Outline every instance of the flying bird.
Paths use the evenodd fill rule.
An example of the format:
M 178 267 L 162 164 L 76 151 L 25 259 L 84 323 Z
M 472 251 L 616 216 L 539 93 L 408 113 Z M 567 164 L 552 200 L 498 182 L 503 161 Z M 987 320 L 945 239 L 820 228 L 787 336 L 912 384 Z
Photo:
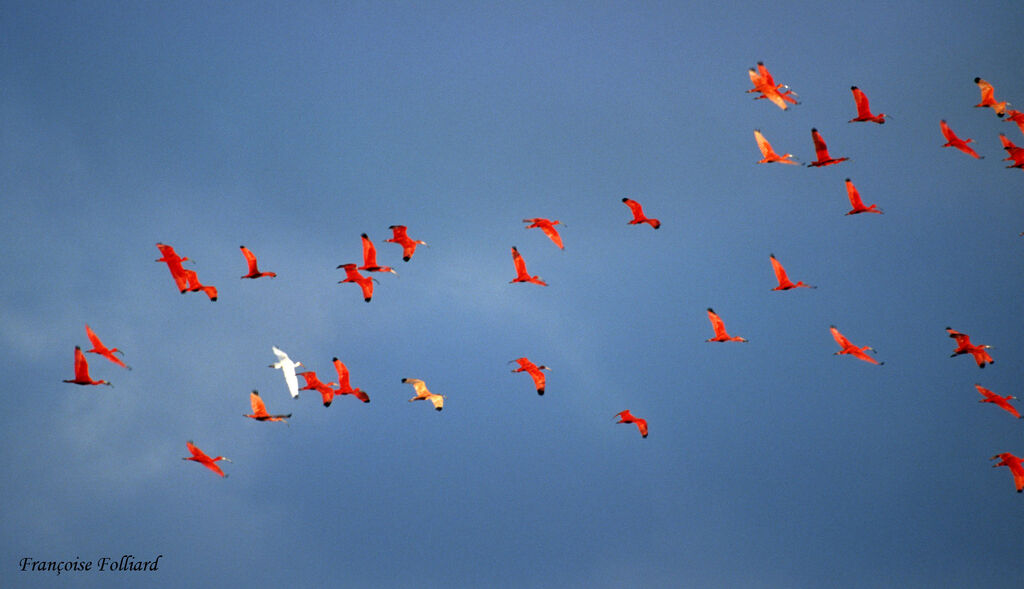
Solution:
M 615 423 L 635 423 L 637 426 L 642 437 L 645 438 L 648 436 L 648 425 L 646 420 L 633 416 L 628 409 L 617 413 L 615 416 L 621 419 Z
M 798 104 L 795 98 L 792 98 L 797 95 L 785 85 L 775 83 L 773 77 L 762 61 L 757 62 L 757 70 L 750 68 L 748 72 L 750 80 L 754 87 L 746 92 L 749 93 L 761 93 L 754 99 L 767 99 L 783 110 L 787 110 L 787 102 L 794 104 Z
M 530 219 L 523 219 L 523 223 L 531 223 L 525 228 L 540 228 L 549 239 L 557 246 L 561 249 L 565 249 L 561 238 L 554 226 L 560 224 L 559 220 L 552 221 L 545 218 L 532 218 Z
M 265 405 L 257 390 L 252 390 L 250 397 L 251 406 L 252 410 L 252 414 L 242 416 L 254 419 L 258 421 L 281 421 L 287 424 L 287 418 L 291 417 L 291 413 L 287 414 L 271 415 L 266 411 Z
M 239 248 L 247 261 L 248 269 L 248 273 L 240 278 L 245 279 L 254 279 L 262 277 L 276 277 L 276 273 L 272 272 L 260 272 L 257 266 L 257 259 L 254 253 L 242 244 Z
M 659 228 L 661 224 L 658 219 L 646 217 L 640 203 L 631 199 L 625 197 L 621 199 L 630 209 L 634 218 L 627 223 L 635 226 L 635 224 L 646 223 L 655 229 Z
M 416 392 L 416 396 L 410 399 L 409 402 L 424 400 L 429 400 L 433 405 L 437 411 L 442 411 L 445 397 L 444 395 L 431 393 L 427 388 L 423 380 L 412 378 L 402 378 L 401 382 L 411 384 L 414 388 Z
M 223 477 L 227 476 L 215 462 L 222 460 L 229 462 L 233 462 L 229 459 L 222 456 L 211 458 L 196 446 L 189 439 L 187 446 L 192 455 L 191 457 L 185 457 L 181 460 L 187 460 L 194 461 L 199 463 Z
M 180 257 L 176 252 L 172 246 L 160 243 L 156 243 L 156 247 L 161 251 L 161 257 L 155 260 L 157 262 L 165 262 L 179 291 L 185 293 L 187 286 L 187 281 L 182 263 L 191 260 L 187 257 Z
M 105 385 L 112 386 L 111 383 L 105 380 L 93 380 L 89 374 L 87 361 L 80 347 L 75 345 L 74 362 L 74 369 L 75 375 L 74 379 L 64 380 L 62 382 L 83 385 Z
M 977 401 L 981 403 L 991 403 L 999 407 L 1008 412 L 1015 417 L 1019 419 L 1021 415 L 1018 410 L 1009 403 L 1010 400 L 1017 400 L 1016 396 L 1001 396 L 984 387 L 979 384 L 975 384 L 976 389 L 985 398 Z
M 336 384 L 332 382 L 328 383 L 324 383 L 320 381 L 317 375 L 314 371 L 297 372 L 297 376 L 302 376 L 305 380 L 306 384 L 298 390 L 315 390 L 322 395 L 323 405 L 327 408 L 332 402 L 336 391 L 331 387 Z
M 299 392 L 298 381 L 296 375 L 295 368 L 304 365 L 300 362 L 293 362 L 286 353 L 272 345 L 272 351 L 279 360 L 268 367 L 282 370 L 289 392 L 292 398 L 298 398 Z
M 345 270 L 346 274 L 346 278 L 337 282 L 340 284 L 351 282 L 359 285 L 362 291 L 363 297 L 365 302 L 369 303 L 372 299 L 374 278 L 361 275 L 358 270 L 356 264 L 352 263 L 348 263 L 337 266 L 337 267 Z
M 212 302 L 216 302 L 218 298 L 218 292 L 216 287 L 209 285 L 204 285 L 200 282 L 196 271 L 188 269 L 183 269 L 187 282 L 187 286 L 184 292 L 197 292 L 201 291 L 205 293 Z
M 992 466 L 994 468 L 1004 466 L 1009 467 L 1014 479 L 1015 486 L 1018 493 L 1024 492 L 1024 465 L 1022 459 L 1010 453 L 1001 453 L 989 458 L 993 460 L 999 459 L 1000 461 Z
M 763 157 L 758 163 L 779 163 L 799 165 L 799 162 L 792 160 L 792 154 L 788 153 L 780 155 L 775 152 L 770 144 L 759 130 L 755 129 L 754 132 L 755 139 Z
M 509 283 L 525 282 L 537 284 L 541 286 L 549 286 L 538 276 L 532 276 L 528 273 L 525 262 L 523 258 L 514 245 L 511 249 L 514 265 L 516 272 L 516 277 Z
M 116 348 L 111 349 L 106 347 L 87 323 L 85 327 L 88 338 L 92 344 L 92 348 L 86 351 L 86 353 L 96 353 L 106 358 L 112 362 L 127 369 L 131 370 L 131 367 L 125 364 L 121 359 L 113 354 L 117 353 L 124 354 L 120 349 Z
M 981 92 L 981 101 L 974 107 L 989 107 L 993 109 L 999 118 L 1003 118 L 1006 113 L 1006 108 L 1009 103 L 1005 101 L 997 102 L 994 97 L 994 89 L 992 85 L 979 77 L 975 77 L 974 81 L 978 86 Z
M 1014 109 L 1010 109 L 1007 111 L 1007 115 L 1004 121 L 1007 122 L 1013 122 L 1017 124 L 1022 133 L 1024 133 L 1024 112 Z
M 885 362 L 879 362 L 865 353 L 868 351 L 876 352 L 869 346 L 858 347 L 850 342 L 833 324 L 830 328 L 833 337 L 842 350 L 834 353 L 834 355 L 850 355 L 867 362 L 880 365 Z
M 426 241 L 411 239 L 407 234 L 407 227 L 403 225 L 392 225 L 388 227 L 393 231 L 393 237 L 384 241 L 391 242 L 401 245 L 403 249 L 403 261 L 408 262 L 415 252 L 417 245 L 427 245 Z
M 1016 145 L 1004 134 L 1000 132 L 999 137 L 1004 149 L 1009 155 L 1001 161 L 1013 161 L 1013 163 L 1006 168 L 1017 168 L 1024 169 L 1024 148 Z
M 543 370 L 550 370 L 550 367 L 544 365 L 538 366 L 524 356 L 517 359 L 509 361 L 509 363 L 516 362 L 520 366 L 510 372 L 515 373 L 526 371 L 532 378 L 538 395 L 543 395 L 545 392 L 546 379 Z
M 826 143 L 816 128 L 812 128 L 811 132 L 816 154 L 816 160 L 808 164 L 808 167 L 821 167 L 840 163 L 849 159 L 848 157 L 832 158 L 829 154 Z
M 712 308 L 708 308 L 707 312 L 713 328 L 715 336 L 704 341 L 709 342 L 727 342 L 731 341 L 740 342 L 746 342 L 746 339 L 738 336 L 729 336 L 724 325 L 723 321 L 720 317 Z
M 865 206 L 860 196 L 858 191 L 850 179 L 846 177 L 845 184 L 848 197 L 852 207 L 852 209 L 844 215 L 851 215 L 863 213 L 875 213 L 882 214 L 882 210 L 878 209 L 876 203 L 869 206 Z
M 382 266 L 377 263 L 376 256 L 376 249 L 366 233 L 361 234 L 363 253 L 363 257 L 364 261 L 363 265 L 358 267 L 359 270 L 364 270 L 368 272 L 389 272 L 397 275 L 397 272 L 392 268 L 388 266 Z
M 776 291 L 782 291 L 800 287 L 805 288 L 816 288 L 818 287 L 806 284 L 801 281 L 794 283 L 789 279 L 785 270 L 781 264 L 776 258 L 774 254 L 770 254 L 770 258 L 773 269 L 779 285 L 771 290 Z
M 865 94 L 856 86 L 851 86 L 851 90 L 853 94 L 857 110 L 857 117 L 847 122 L 872 122 L 884 125 L 887 115 L 883 113 L 877 115 L 873 115 L 870 110 L 869 101 Z
M 370 399 L 367 393 L 358 388 L 352 388 L 350 384 L 350 374 L 345 364 L 335 357 L 331 359 L 338 375 L 338 388 L 333 392 L 337 395 L 353 395 L 364 403 L 369 403 Z M 325 402 L 325 406 L 329 404 Z
M 940 125 L 942 133 L 947 141 L 942 147 L 954 147 L 967 154 L 977 159 L 984 159 L 979 155 L 967 144 L 975 141 L 970 138 L 962 141 L 949 127 L 945 120 L 940 120 Z
M 957 346 L 950 357 L 954 357 L 963 354 L 971 354 L 974 359 L 980 368 L 984 368 L 986 364 L 992 364 L 995 362 L 986 350 L 993 346 L 987 345 L 975 345 L 971 343 L 970 336 L 947 327 L 946 330 L 951 338 L 955 340 Z

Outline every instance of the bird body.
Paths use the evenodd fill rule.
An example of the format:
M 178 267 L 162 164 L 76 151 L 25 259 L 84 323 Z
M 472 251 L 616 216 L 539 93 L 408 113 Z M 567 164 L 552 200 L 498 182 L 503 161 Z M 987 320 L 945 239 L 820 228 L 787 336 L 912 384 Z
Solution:
M 302 376 L 305 380 L 306 384 L 298 390 L 315 390 L 322 395 L 323 405 L 327 408 L 332 402 L 335 392 L 332 386 L 336 384 L 332 382 L 328 383 L 324 383 L 320 381 L 317 375 L 314 371 L 306 371 L 301 373 L 297 373 L 297 376 Z
M 798 165 L 800 164 L 792 159 L 792 154 L 788 153 L 780 155 L 775 152 L 760 130 L 755 129 L 754 132 L 755 139 L 763 157 L 758 163 L 780 163 Z
M 852 209 L 844 215 L 851 215 L 863 213 L 875 213 L 882 214 L 882 212 L 875 203 L 869 206 L 865 206 L 860 196 L 858 191 L 850 179 L 846 177 L 845 185 L 849 201 L 851 202 Z
M 358 284 L 362 291 L 364 301 L 368 303 L 372 300 L 373 292 L 373 278 L 364 276 L 360 274 L 356 264 L 352 263 L 348 263 L 337 266 L 346 271 L 346 278 L 338 282 L 340 284 L 350 282 Z
M 105 380 L 95 380 L 89 375 L 88 364 L 83 352 L 79 346 L 75 346 L 74 361 L 74 367 L 75 377 L 72 379 L 63 380 L 63 382 L 81 385 L 103 385 L 112 386 L 111 383 Z
M 241 276 L 242 279 L 254 279 L 262 277 L 276 277 L 276 273 L 272 272 L 263 272 L 259 271 L 255 254 L 245 246 L 241 244 L 240 249 L 247 262 L 248 272 L 246 275 Z
M 1004 134 L 1000 132 L 999 137 L 1004 149 L 1008 153 L 1008 157 L 1004 158 L 1003 161 L 1013 161 L 1013 164 L 1012 164 L 1006 168 L 1017 168 L 1024 169 L 1024 148 L 1016 145 Z
M 981 92 L 981 101 L 974 107 L 988 107 L 994 110 L 998 117 L 1002 118 L 1006 113 L 1006 109 L 1009 103 L 1005 101 L 996 101 L 994 97 L 994 89 L 992 85 L 979 77 L 975 77 L 974 81 L 978 86 Z
M 528 273 L 524 259 L 515 246 L 512 246 L 511 251 L 516 272 L 516 276 L 510 283 L 526 282 L 536 284 L 542 286 L 548 286 L 539 276 L 532 276 Z
M 943 135 L 947 142 L 942 147 L 954 147 L 967 154 L 977 159 L 981 159 L 984 157 L 979 155 L 967 144 L 975 141 L 971 138 L 965 139 L 960 139 L 951 129 L 945 120 L 940 120 L 940 127 Z
M 526 372 L 530 375 L 533 380 L 538 395 L 543 395 L 545 392 L 546 378 L 542 371 L 551 369 L 544 365 L 538 366 L 525 357 L 522 357 L 511 361 L 509 363 L 513 362 L 518 363 L 519 367 L 512 370 L 513 373 Z
M 731 341 L 740 342 L 746 342 L 746 339 L 738 336 L 730 336 L 727 332 L 723 321 L 720 317 L 712 308 L 708 308 L 707 312 L 713 328 L 715 336 L 704 341 L 707 342 L 727 342 Z
M 182 263 L 190 259 L 186 257 L 180 257 L 176 252 L 172 246 L 160 243 L 156 244 L 161 253 L 161 257 L 156 260 L 158 262 L 165 262 L 174 280 L 179 292 L 185 292 L 187 287 L 187 281 Z
M 991 403 L 1005 410 L 1018 419 L 1022 417 L 1018 410 L 1009 403 L 1010 400 L 1017 400 L 1016 396 L 1002 396 L 984 387 L 979 384 L 975 384 L 976 389 L 984 398 L 978 401 L 981 403 Z
M 754 87 L 746 92 L 761 94 L 754 99 L 767 99 L 784 111 L 788 109 L 787 102 L 794 104 L 799 104 L 794 97 L 796 94 L 785 85 L 775 83 L 773 77 L 762 61 L 757 62 L 757 69 L 749 68 L 748 72 L 750 80 Z
M 870 350 L 874 353 L 874 349 L 869 346 L 858 347 L 851 342 L 833 325 L 829 327 L 833 337 L 842 350 L 834 353 L 834 355 L 849 355 L 870 363 L 880 365 L 885 362 L 879 362 L 865 353 Z
M 530 219 L 523 219 L 523 223 L 531 223 L 525 228 L 540 228 L 549 239 L 557 246 L 561 249 L 565 249 L 561 238 L 554 226 L 560 224 L 559 220 L 552 221 L 544 218 L 532 218 Z
M 993 465 L 993 468 L 1004 466 L 1008 466 L 1013 476 L 1015 486 L 1018 493 L 1024 492 L 1024 465 L 1022 459 L 1010 453 L 1001 453 L 989 458 L 993 460 L 999 459 L 999 462 Z
M 181 458 L 184 460 L 194 461 L 199 463 L 223 477 L 227 476 L 216 463 L 221 460 L 231 462 L 231 460 L 222 456 L 210 457 L 197 447 L 196 447 L 190 439 L 187 443 L 187 448 L 193 456 Z
M 429 400 L 437 411 L 442 411 L 445 397 L 444 395 L 431 393 L 427 388 L 423 380 L 412 378 L 402 378 L 402 382 L 410 384 L 414 387 L 417 395 L 410 399 L 409 402 L 424 400 Z
M 794 283 L 790 280 L 784 268 L 779 261 L 775 258 L 774 254 L 770 254 L 770 259 L 778 284 L 778 285 L 771 290 L 775 291 L 788 290 L 796 288 L 817 288 L 816 286 L 808 285 L 801 281 Z
M 300 362 L 293 362 L 286 353 L 272 345 L 272 351 L 279 360 L 268 367 L 282 370 L 286 383 L 287 387 L 292 398 L 298 398 L 299 394 L 299 388 L 295 368 L 304 365 Z
M 855 100 L 857 111 L 857 117 L 847 122 L 873 122 L 879 124 L 884 124 L 887 115 L 883 113 L 876 115 L 871 114 L 868 98 L 857 86 L 850 86 Z
M 363 265 L 358 267 L 357 269 L 369 272 L 389 272 L 397 275 L 397 272 L 392 268 L 388 266 L 382 266 L 377 263 L 376 256 L 376 250 L 374 245 L 366 233 L 361 234 L 363 253 L 363 257 L 364 261 Z
M 264 402 L 260 397 L 258 391 L 252 390 L 250 396 L 252 414 L 242 416 L 250 418 L 259 421 L 280 421 L 287 424 L 287 418 L 290 418 L 292 414 L 270 415 L 266 410 Z
M 820 167 L 837 164 L 848 160 L 848 157 L 832 158 L 829 154 L 826 143 L 820 133 L 816 128 L 812 128 L 811 132 L 816 154 L 816 160 L 808 164 L 808 167 Z
M 947 327 L 946 330 L 951 338 L 955 340 L 957 346 L 951 355 L 953 357 L 963 354 L 971 354 L 979 367 L 984 368 L 986 364 L 992 364 L 995 362 L 987 351 L 992 346 L 988 345 L 973 345 L 970 339 L 970 336 Z
M 188 269 L 183 270 L 187 283 L 186 289 L 181 292 L 197 292 L 201 291 L 205 293 L 212 302 L 216 302 L 218 298 L 218 292 L 216 287 L 209 285 L 205 285 L 200 282 L 196 271 Z
M 95 353 L 104 357 L 114 363 L 127 369 L 131 370 L 130 366 L 126 365 L 121 359 L 114 355 L 116 353 L 124 354 L 119 348 L 107 348 L 87 323 L 85 327 L 88 338 L 92 344 L 92 348 L 86 351 L 86 353 Z
M 657 229 L 661 226 L 661 222 L 657 219 L 648 217 L 644 214 L 641 203 L 625 197 L 621 201 L 628 206 L 632 213 L 633 219 L 628 222 L 632 225 L 644 223 L 649 224 L 652 228 Z
M 391 242 L 401 245 L 403 249 L 403 261 L 409 261 L 415 252 L 417 245 L 427 245 L 426 241 L 411 239 L 407 234 L 407 227 L 403 225 L 392 225 L 388 227 L 393 231 L 393 237 L 384 241 Z
M 630 410 L 627 409 L 615 415 L 620 419 L 615 423 L 632 423 L 636 424 L 642 437 L 645 438 L 648 436 L 648 425 L 646 420 L 641 418 L 636 417 L 631 414 Z
M 337 395 L 353 395 L 361 401 L 365 403 L 369 403 L 370 399 L 367 393 L 358 388 L 351 387 L 350 382 L 350 374 L 345 364 L 335 356 L 332 361 L 338 375 L 338 387 L 333 393 Z

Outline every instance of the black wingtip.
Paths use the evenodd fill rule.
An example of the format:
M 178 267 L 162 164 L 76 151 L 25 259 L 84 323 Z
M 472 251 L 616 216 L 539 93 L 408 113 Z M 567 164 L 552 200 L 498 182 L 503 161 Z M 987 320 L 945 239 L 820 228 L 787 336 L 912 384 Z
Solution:
M 402 378 L 401 381 L 403 383 L 407 382 L 407 378 Z
M 975 83 L 979 83 L 981 79 L 980 77 L 975 77 L 974 80 Z
M 438 407 L 437 406 L 436 411 L 442 411 L 443 407 Z
M 403 259 L 403 261 L 408 262 L 410 259 L 410 257 L 408 256 L 404 256 Z
M 363 238 L 368 238 L 368 235 L 366 233 L 362 233 L 361 236 Z
M 621 200 L 621 202 L 627 202 L 629 199 L 627 197 L 623 197 Z
M 816 128 L 812 128 L 812 132 L 817 132 L 817 129 Z
M 325 407 L 329 407 L 331 405 L 331 401 L 325 401 L 327 402 L 323 402 L 323 406 Z
M 541 388 L 543 389 L 537 389 L 538 395 L 543 396 L 545 392 L 545 389 Z
M 856 86 L 851 86 L 851 90 L 856 90 L 859 88 Z

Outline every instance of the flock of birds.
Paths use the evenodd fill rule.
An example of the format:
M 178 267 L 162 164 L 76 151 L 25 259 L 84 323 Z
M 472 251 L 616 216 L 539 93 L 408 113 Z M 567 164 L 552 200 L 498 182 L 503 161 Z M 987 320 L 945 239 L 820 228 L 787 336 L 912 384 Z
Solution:
M 336 396 L 352 395 L 364 403 L 371 402 L 367 392 L 351 386 L 349 370 L 337 357 L 332 358 L 338 382 L 322 382 L 313 370 L 296 371 L 303 365 L 275 346 L 272 351 L 277 360 L 268 366 L 282 371 L 290 397 L 297 398 L 301 390 L 314 390 L 321 394 L 323 405 L 328 408 Z M 338 283 L 357 283 L 365 303 L 372 301 L 375 279 L 369 273 L 397 273 L 392 267 L 379 265 L 374 244 L 364 232 L 361 236 L 363 249 L 363 264 L 347 263 L 336 267 L 345 271 L 345 278 Z M 218 301 L 218 288 L 200 282 L 197 272 L 183 266 L 189 258 L 179 256 L 171 245 L 157 243 L 161 256 L 155 261 L 166 263 L 179 293 L 202 292 L 212 301 Z M 74 378 L 63 382 L 81 385 L 111 385 L 109 381 L 92 379 L 84 353 L 97 354 L 126 369 L 132 369 L 117 356 L 123 352 L 106 346 L 87 324 L 86 333 L 93 347 L 83 352 L 79 345 L 74 348 Z M 762 61 L 750 69 L 749 75 L 755 99 L 766 99 L 784 110 L 798 103 L 796 94 L 786 85 L 776 83 Z M 1009 103 L 995 100 L 993 86 L 980 78 L 974 78 L 983 98 L 974 106 L 992 108 L 999 117 L 1016 124 L 1024 134 L 1024 112 L 1009 108 Z M 968 335 L 947 327 L 946 331 L 956 344 L 951 356 L 970 354 L 981 369 L 994 362 L 988 351 L 992 346 L 972 343 Z M 875 365 L 883 364 L 867 353 L 876 351 L 869 346 L 856 346 L 832 324 L 830 332 L 840 349 L 834 355 L 847 355 Z M 523 357 L 509 361 L 518 365 L 512 373 L 526 372 L 532 378 L 537 395 L 544 395 L 546 384 L 544 372 L 550 368 Z M 851 86 L 858 116 L 848 121 L 884 124 L 889 115 L 872 113 L 867 96 L 856 86 Z M 1024 459 L 1006 451 L 991 458 L 998 461 L 993 467 L 1008 466 L 1018 492 L 1024 492 Z M 258 392 L 254 389 L 250 394 L 251 413 L 243 416 L 257 421 L 286 423 L 292 414 L 270 414 Z M 384 241 L 402 246 L 402 261 L 409 262 L 419 245 L 428 245 L 423 241 L 410 238 L 404 225 L 391 225 L 393 237 Z M 402 378 L 401 382 L 411 385 L 416 393 L 409 401 L 429 401 L 438 412 L 444 409 L 445 395 L 430 392 L 423 379 Z M 850 158 L 830 156 L 825 140 L 815 127 L 811 131 L 816 158 L 808 167 L 821 167 L 839 164 Z M 760 130 L 754 130 L 754 137 L 763 157 L 758 163 L 779 163 L 799 165 L 791 153 L 777 154 Z M 522 255 L 514 245 L 511 252 L 515 276 L 510 282 L 548 286 L 544 280 L 528 272 Z M 777 283 L 771 290 L 778 291 L 817 287 L 799 281 L 793 282 L 775 255 L 769 257 Z M 522 219 L 528 229 L 539 228 L 560 250 L 565 248 L 557 228 L 561 221 L 542 218 Z M 745 338 L 728 334 L 723 319 L 711 308 L 706 310 L 714 334 L 707 342 L 747 342 Z M 1015 396 L 1002 396 L 976 383 L 982 403 L 991 403 L 1019 419 L 1021 414 L 1010 402 Z M 191 455 L 182 459 L 198 462 L 223 477 L 227 476 L 216 463 L 230 460 L 222 456 L 211 457 L 188 440 L 187 447 Z M 865 205 L 852 181 L 848 178 L 844 181 L 852 209 L 845 214 L 882 213 L 876 204 Z M 982 159 L 969 145 L 974 139 L 960 139 L 942 119 L 939 125 L 946 142 L 942 147 L 954 147 L 975 158 Z M 660 220 L 645 215 L 642 204 L 629 198 L 621 198 L 632 214 L 631 225 L 646 224 L 656 230 L 661 226 Z M 276 273 L 259 271 L 256 255 L 244 246 L 239 246 L 249 270 L 241 279 L 274 278 Z M 1000 132 L 1000 140 L 1012 164 L 1006 167 L 1024 169 L 1024 150 Z M 635 424 L 643 438 L 648 437 L 648 422 L 625 409 L 614 415 L 619 424 Z M 298 376 L 305 380 L 305 386 L 299 387 Z

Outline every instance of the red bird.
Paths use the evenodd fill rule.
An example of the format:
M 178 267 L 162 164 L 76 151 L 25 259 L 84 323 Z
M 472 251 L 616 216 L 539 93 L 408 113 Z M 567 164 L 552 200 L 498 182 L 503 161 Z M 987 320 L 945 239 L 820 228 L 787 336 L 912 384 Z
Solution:
M 1016 396 L 1001 396 L 988 389 L 983 387 L 979 384 L 975 384 L 976 390 L 986 398 L 977 401 L 981 403 L 991 403 L 1003 409 L 1019 419 L 1021 416 L 1017 409 L 1010 404 L 1008 400 L 1017 400 Z
M 542 286 L 548 286 L 539 276 L 530 276 L 526 267 L 525 262 L 515 246 L 514 245 L 511 249 L 514 264 L 517 275 L 515 279 L 511 280 L 510 283 L 525 282 L 533 283 Z
M 812 128 L 812 137 L 816 153 L 816 161 L 809 163 L 807 167 L 821 167 L 840 163 L 849 159 L 849 157 L 833 158 L 829 155 L 826 143 L 816 128 Z
M 758 93 L 762 94 L 754 99 L 767 99 L 784 111 L 788 108 L 786 102 L 794 104 L 799 104 L 794 97 L 796 94 L 790 90 L 784 85 L 775 83 L 773 77 L 762 62 L 757 62 L 757 71 L 753 68 L 749 68 L 749 74 L 750 80 L 754 87 L 746 92 L 749 93 Z
M 770 258 L 774 272 L 779 285 L 771 290 L 776 291 L 788 290 L 799 287 L 808 288 L 816 288 L 818 287 L 806 284 L 801 281 L 794 283 L 789 279 L 785 270 L 779 261 L 775 258 L 774 254 L 770 254 Z
M 338 265 L 337 268 L 343 268 L 346 273 L 346 278 L 338 282 L 338 284 L 350 282 L 356 283 L 361 287 L 365 303 L 370 303 L 373 293 L 373 282 L 375 279 L 361 275 L 358 270 L 356 264 L 352 263 Z
M 131 370 L 131 367 L 127 365 L 119 358 L 114 355 L 116 353 L 124 354 L 120 349 L 116 348 L 111 349 L 107 348 L 89 326 L 87 323 L 85 327 L 87 335 L 92 345 L 92 349 L 86 350 L 86 353 L 96 353 L 125 368 Z
M 1022 133 L 1024 133 L 1024 112 L 1014 109 L 1008 109 L 1006 119 L 1005 117 L 1005 122 L 1013 122 L 1017 124 Z
M 876 203 L 869 206 L 865 206 L 860 196 L 858 191 L 849 178 L 845 178 L 845 183 L 846 189 L 852 209 L 844 215 L 851 215 L 863 213 L 875 213 L 882 214 L 882 210 L 878 209 Z
M 974 107 L 990 107 L 995 111 L 998 117 L 1002 118 L 1006 113 L 1006 108 L 1009 103 L 1005 101 L 997 102 L 994 98 L 994 89 L 992 85 L 979 77 L 975 77 L 974 81 L 978 86 L 981 92 L 981 101 Z
M 617 413 L 615 416 L 621 419 L 615 423 L 635 423 L 644 439 L 648 436 L 648 426 L 646 420 L 633 416 L 628 409 Z
M 977 159 L 983 159 L 983 156 L 980 156 L 970 147 L 966 144 L 973 142 L 974 140 L 969 138 L 965 140 L 961 140 L 949 127 L 945 120 L 940 120 L 940 126 L 943 135 L 947 141 L 942 147 L 954 147 L 971 156 Z
M 240 278 L 245 279 L 254 279 L 266 276 L 267 277 L 276 277 L 276 273 L 272 272 L 259 272 L 257 265 L 257 258 L 248 248 L 243 245 L 239 247 L 247 262 L 248 268 L 248 273 Z
M 870 111 L 869 102 L 865 94 L 856 86 L 850 86 L 855 100 L 857 111 L 857 117 L 847 122 L 872 122 L 884 125 L 887 115 L 883 113 L 874 116 Z
M 992 467 L 1006 466 L 1009 467 L 1014 479 L 1015 486 L 1018 493 L 1024 492 L 1024 465 L 1022 459 L 1010 453 L 1000 453 L 990 458 L 990 460 L 1000 459 L 1001 460 Z
M 992 364 L 995 362 L 986 350 L 993 346 L 987 345 L 976 345 L 972 344 L 968 335 L 958 332 L 947 326 L 946 330 L 949 334 L 949 337 L 954 338 L 957 345 L 957 347 L 950 356 L 951 357 L 967 353 L 971 354 L 980 368 L 984 368 L 986 364 Z
M 389 272 L 397 275 L 397 272 L 389 266 L 380 266 L 376 260 L 376 252 L 375 247 L 366 233 L 361 234 L 363 253 L 363 257 L 364 261 L 363 265 L 358 267 L 359 270 L 364 270 L 368 272 Z
M 314 371 L 306 371 L 296 375 L 304 377 L 306 385 L 298 390 L 315 390 L 322 395 L 323 405 L 326 407 L 330 406 L 336 391 L 331 386 L 337 384 L 332 382 L 328 383 L 322 383 Z
M 197 462 L 208 468 L 223 477 L 228 477 L 215 462 L 222 460 L 232 462 L 230 459 L 222 456 L 211 458 L 196 446 L 189 440 L 186 445 L 193 456 L 182 458 L 182 460 L 189 460 Z
M 176 285 L 180 292 L 185 293 L 187 286 L 187 281 L 183 267 L 182 262 L 191 260 L 187 257 L 181 258 L 175 251 L 173 247 L 162 243 L 156 244 L 162 255 L 155 261 L 166 263 Z
M 260 421 L 281 421 L 287 424 L 287 418 L 290 418 L 292 414 L 270 415 L 266 410 L 264 402 L 260 397 L 258 391 L 252 390 L 250 397 L 251 406 L 253 414 L 242 416 L 250 418 Z
M 641 204 L 631 199 L 625 197 L 621 199 L 630 209 L 633 215 L 633 219 L 628 223 L 632 225 L 642 223 L 646 223 L 650 225 L 655 229 L 659 228 L 661 224 L 659 220 L 654 218 L 647 218 L 644 214 Z
M 854 345 L 842 334 L 838 330 L 835 325 L 831 325 L 830 330 L 834 339 L 841 348 L 840 352 L 835 352 L 834 355 L 850 355 L 867 362 L 880 365 L 885 363 L 876 361 L 865 353 L 869 350 L 875 353 L 875 350 L 869 346 L 859 347 Z
M 1008 161 L 1012 160 L 1014 162 L 1006 168 L 1017 168 L 1024 169 L 1024 148 L 1020 147 L 1015 144 L 1002 133 L 1000 133 L 999 136 L 1004 149 L 1009 155 L 1001 161 Z
M 793 154 L 787 153 L 780 155 L 775 152 L 770 144 L 759 130 L 755 128 L 754 133 L 755 139 L 763 157 L 758 163 L 779 163 L 799 165 L 799 162 L 791 160 Z
M 216 287 L 208 285 L 203 285 L 198 278 L 197 272 L 193 270 L 185 269 L 184 272 L 187 282 L 187 286 L 184 292 L 196 292 L 201 291 L 205 293 L 212 302 L 216 302 L 218 298 L 218 292 Z
M 511 370 L 512 373 L 526 372 L 532 377 L 538 395 L 543 395 L 545 391 L 546 379 L 542 371 L 551 369 L 544 365 L 538 366 L 525 357 L 522 357 L 508 362 L 510 363 L 515 362 L 519 364 L 519 368 Z
M 87 361 L 80 347 L 75 345 L 74 363 L 75 379 L 65 380 L 62 382 L 82 385 L 105 385 L 112 386 L 111 383 L 105 380 L 93 380 L 89 374 Z
M 558 232 L 553 226 L 560 224 L 560 221 L 556 220 L 552 221 L 544 218 L 532 218 L 530 219 L 523 219 L 523 223 L 531 223 L 525 228 L 541 228 L 545 235 L 557 246 L 561 249 L 564 249 L 562 240 Z
M 393 225 L 388 227 L 393 231 L 393 237 L 384 241 L 391 242 L 401 245 L 403 249 L 403 261 L 409 261 L 416 249 L 417 245 L 427 245 L 426 241 L 414 240 L 408 237 L 407 232 L 407 227 L 403 225 Z
M 718 314 L 714 312 L 712 308 L 708 308 L 707 312 L 713 328 L 715 336 L 704 341 L 709 342 L 726 342 L 730 341 L 741 342 L 746 342 L 746 339 L 738 336 L 729 336 L 724 325 L 724 323 Z
M 338 388 L 332 392 L 337 395 L 352 395 L 365 403 L 369 403 L 370 399 L 367 393 L 358 388 L 352 388 L 350 384 L 350 375 L 346 366 L 335 356 L 332 360 L 338 376 Z M 326 407 L 330 402 L 325 402 Z

